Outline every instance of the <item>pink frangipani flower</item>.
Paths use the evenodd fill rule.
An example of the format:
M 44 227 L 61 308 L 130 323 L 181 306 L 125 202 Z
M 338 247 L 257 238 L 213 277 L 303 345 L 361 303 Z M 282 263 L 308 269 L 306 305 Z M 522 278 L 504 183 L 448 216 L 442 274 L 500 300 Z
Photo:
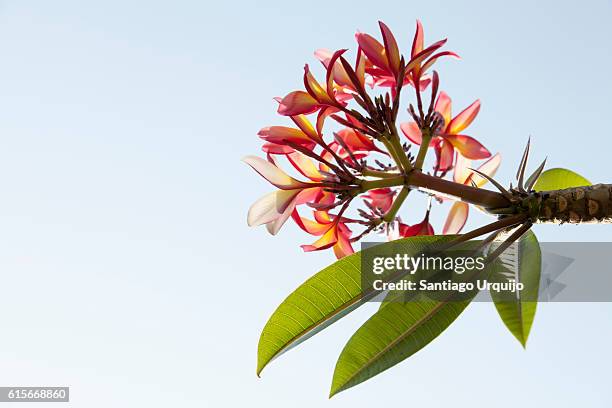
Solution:
M 278 113 L 293 123 L 268 126 L 259 130 L 258 135 L 263 141 L 262 149 L 267 160 L 248 155 L 243 160 L 278 189 L 255 201 L 249 210 L 247 220 L 249 225 L 265 225 L 269 233 L 276 234 L 290 217 L 304 231 L 319 238 L 311 244 L 301 246 L 307 252 L 332 248 L 338 258 L 354 253 L 352 244 L 370 233 L 387 233 L 388 239 L 435 234 L 428 217 L 433 206 L 446 200 L 437 190 L 411 183 L 418 180 L 415 176 L 446 179 L 455 165 L 454 180 L 465 191 L 465 185 L 482 186 L 484 179 L 468 170 L 471 160 L 487 159 L 492 155 L 482 144 L 464 132 L 478 114 L 480 107 L 478 100 L 454 117 L 451 113 L 451 101 L 447 94 L 439 91 L 440 75 L 432 66 L 443 56 L 459 58 L 454 52 L 441 50 L 447 39 L 425 45 L 423 25 L 417 19 L 416 30 L 408 56 L 402 55 L 397 39 L 386 24 L 379 22 L 380 34 L 379 38 L 360 32 L 355 35 L 354 63 L 348 63 L 348 50 L 317 49 L 315 56 L 325 70 L 325 80 L 318 81 L 308 64 L 304 65 L 303 88 L 274 99 L 278 102 Z M 420 192 L 430 196 L 425 218 L 412 226 L 402 223 L 399 211 L 412 190 L 411 197 Z M 468 215 L 468 205 L 458 201 L 451 208 L 442 233 L 456 233 L 462 229 Z M 414 91 L 415 103 L 406 104 L 413 121 L 400 124 L 399 116 L 405 111 L 400 100 L 413 93 L 408 91 Z M 478 168 L 486 174 L 493 174 L 499 164 L 497 154 Z M 429 149 L 435 154 L 434 172 L 429 175 L 423 170 Z M 300 214 L 306 206 L 314 212 L 314 219 L 303 218 Z M 281 169 L 280 162 L 289 162 L 290 174 Z M 336 123 L 332 129 L 326 128 L 329 121 Z M 358 203 L 362 208 L 351 208 L 351 203 Z M 400 130 L 409 140 L 400 139 Z M 359 228 L 355 237 L 351 228 Z M 428 142 L 422 147 L 424 136 Z M 370 93 L 370 88 L 381 87 Z M 409 84 L 413 89 L 403 90 Z
M 462 131 L 466 129 L 473 121 L 480 109 L 480 100 L 476 101 L 453 118 L 451 112 L 451 99 L 445 92 L 441 92 L 435 104 L 435 111 L 438 116 L 439 123 L 430 142 L 430 147 L 435 148 L 438 157 L 437 164 L 437 169 L 443 171 L 450 169 L 453 163 L 453 158 L 455 149 L 461 156 L 466 158 L 476 160 L 488 158 L 492 155 L 482 144 L 472 137 L 462 134 Z M 418 145 L 422 144 L 422 133 L 416 122 L 408 122 L 400 124 L 401 129 L 405 136 L 412 142 Z
M 396 192 L 390 188 L 380 188 L 371 190 L 363 196 L 364 200 L 368 201 L 369 205 L 374 208 L 378 209 L 380 212 L 385 213 L 389 210 L 393 202 L 393 198 L 396 194 Z
M 296 212 L 292 213 L 296 222 L 303 230 L 312 235 L 321 237 L 312 244 L 301 246 L 304 251 L 308 252 L 322 250 L 332 247 L 335 254 L 338 259 L 355 252 L 350 242 L 351 231 L 343 221 L 342 217 L 330 217 L 329 213 L 325 211 L 314 211 L 314 221 L 302 217 Z
M 274 235 L 279 231 L 294 210 L 296 206 L 310 202 L 318 202 L 325 197 L 329 197 L 318 182 L 324 179 L 312 162 L 297 152 L 293 152 L 287 156 L 295 168 L 311 180 L 307 182 L 302 182 L 288 175 L 273 163 L 254 156 L 248 156 L 242 159 L 268 181 L 280 190 L 269 193 L 259 199 L 250 207 L 247 218 L 248 226 L 266 225 L 270 233 Z

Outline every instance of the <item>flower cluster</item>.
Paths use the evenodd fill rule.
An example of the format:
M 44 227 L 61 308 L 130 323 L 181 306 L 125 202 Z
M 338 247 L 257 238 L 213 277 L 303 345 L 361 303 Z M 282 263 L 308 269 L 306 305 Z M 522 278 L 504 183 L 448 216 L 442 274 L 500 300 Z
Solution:
M 420 235 L 431 235 L 435 232 L 428 219 L 433 205 L 449 199 L 411 184 L 411 174 L 422 171 L 427 151 L 434 150 L 435 160 L 430 175 L 441 179 L 452 173 L 453 182 L 479 189 L 487 180 L 471 170 L 472 160 L 489 159 L 476 170 L 492 177 L 500 162 L 499 154 L 494 156 L 477 140 L 464 133 L 480 111 L 480 102 L 476 101 L 455 116 L 451 112 L 451 99 L 445 92 L 439 91 L 440 79 L 433 67 L 440 57 L 459 57 L 454 52 L 441 50 L 446 39 L 425 46 L 423 27 L 418 20 L 409 59 L 401 54 L 395 37 L 385 23 L 379 22 L 382 42 L 367 33 L 356 33 L 357 49 L 353 64 L 349 62 L 345 48 L 334 52 L 322 49 L 316 51 L 315 56 L 321 63 L 325 72 L 325 79 L 318 82 L 308 64 L 304 68 L 304 89 L 294 91 L 277 100 L 279 114 L 288 118 L 294 125 L 265 127 L 258 132 L 267 159 L 247 155 L 244 161 L 278 189 L 254 202 L 248 213 L 248 225 L 265 225 L 271 234 L 276 234 L 290 217 L 304 231 L 318 238 L 311 244 L 301 246 L 306 252 L 331 248 L 338 258 L 354 252 L 352 244 L 370 232 L 383 232 L 391 239 Z M 430 196 L 424 218 L 414 225 L 404 224 L 397 213 L 410 190 L 418 190 Z M 452 205 L 443 230 L 444 234 L 458 233 L 467 221 L 468 205 L 460 200 Z M 416 101 L 408 105 L 409 121 L 398 123 L 400 100 L 405 87 L 413 91 Z M 349 210 L 350 203 L 361 202 L 363 207 Z M 313 216 L 303 216 L 309 207 Z M 283 165 L 289 166 L 291 174 L 283 169 Z

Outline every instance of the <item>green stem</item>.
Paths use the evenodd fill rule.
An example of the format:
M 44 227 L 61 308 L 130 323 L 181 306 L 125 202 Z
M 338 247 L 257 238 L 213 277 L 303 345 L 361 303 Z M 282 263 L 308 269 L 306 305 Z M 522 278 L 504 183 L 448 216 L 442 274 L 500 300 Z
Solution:
M 408 172 L 412 170 L 412 165 L 409 160 L 400 143 L 399 139 L 397 139 L 392 142 L 392 144 L 397 144 L 396 148 L 400 151 L 399 155 L 400 161 L 402 165 L 406 172 Z
M 371 177 L 384 178 L 391 178 L 395 177 L 400 176 L 402 176 L 398 173 L 383 171 L 369 169 L 365 168 L 367 169 L 362 170 L 362 175 Z
M 391 128 L 392 132 L 390 140 L 390 144 L 395 148 L 398 154 L 401 165 L 405 172 L 406 173 L 412 170 L 412 165 L 409 160 L 407 155 L 403 148 L 396 128 L 394 124 Z
M 408 186 L 404 185 L 404 186 L 400 191 L 398 195 L 389 209 L 386 214 L 382 217 L 381 221 L 390 222 L 394 220 L 400 208 L 411 190 Z
M 387 149 L 397 166 L 400 171 L 405 172 L 409 171 L 411 167 L 410 164 L 406 169 L 404 166 L 404 160 L 401 159 L 403 155 L 405 159 L 405 154 L 402 148 L 402 151 L 398 151 L 396 145 L 386 138 L 386 134 L 381 137 L 381 140 Z M 407 157 L 406 160 L 407 162 Z
M 430 142 L 432 137 L 428 129 L 422 129 L 422 139 L 421 143 L 417 157 L 415 161 L 415 169 L 421 171 L 428 150 Z
M 374 189 L 389 187 L 399 186 L 404 185 L 404 181 L 405 177 L 401 175 L 392 177 L 373 180 L 363 180 L 360 186 L 360 192 L 365 192 Z

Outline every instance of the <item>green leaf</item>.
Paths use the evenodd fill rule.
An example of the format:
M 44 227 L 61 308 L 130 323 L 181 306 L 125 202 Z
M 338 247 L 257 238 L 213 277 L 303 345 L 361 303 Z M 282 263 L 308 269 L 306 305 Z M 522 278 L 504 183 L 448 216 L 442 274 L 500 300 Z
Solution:
M 408 302 L 413 300 L 416 295 L 415 293 L 407 293 L 404 291 L 389 291 L 385 296 L 380 303 L 379 309 L 387 306 L 388 304 L 396 302 Z
M 542 172 L 534 186 L 534 190 L 539 191 L 545 191 L 556 190 L 575 187 L 587 186 L 592 185 L 590 181 L 578 174 L 570 170 L 561 168 L 553 168 Z
M 337 261 L 319 272 L 305 282 L 286 298 L 278 307 L 269 319 L 263 330 L 259 340 L 258 351 L 257 374 L 259 375 L 265 366 L 274 358 L 293 347 L 299 344 L 346 315 L 370 299 L 367 292 L 362 293 L 361 280 L 361 251 Z M 429 244 L 451 240 L 454 236 L 420 236 L 390 242 L 378 245 L 375 251 L 387 250 L 400 250 L 404 253 L 416 255 L 421 253 Z
M 457 292 L 442 293 L 441 298 L 420 293 L 405 302 L 401 302 L 387 298 L 388 302 L 383 306 L 354 333 L 345 346 L 337 361 L 333 377 L 330 396 L 354 386 L 405 360 L 428 344 L 446 329 L 465 309 L 477 293 L 477 289 L 464 293 L 460 299 L 456 299 Z M 472 282 L 485 276 L 494 268 L 489 268 L 475 276 L 468 279 Z M 455 279 L 462 276 L 466 282 L 468 276 L 454 274 Z M 497 260 L 491 265 L 497 265 Z
M 338 359 L 335 369 L 330 393 L 330 397 L 364 381 L 395 365 L 414 354 L 433 340 L 453 322 L 469 304 L 470 300 L 459 302 L 445 302 L 423 299 L 414 299 L 408 303 L 394 302 L 389 302 L 360 327 L 347 343 Z
M 491 275 L 491 282 L 504 282 L 510 278 L 525 285 L 522 291 L 516 292 L 505 291 L 499 292 L 491 290 L 490 294 L 500 317 L 508 329 L 521 344 L 525 348 L 536 312 L 541 268 L 541 251 L 537 238 L 530 230 L 518 241 L 512 244 L 501 256 L 500 268 L 496 268 Z

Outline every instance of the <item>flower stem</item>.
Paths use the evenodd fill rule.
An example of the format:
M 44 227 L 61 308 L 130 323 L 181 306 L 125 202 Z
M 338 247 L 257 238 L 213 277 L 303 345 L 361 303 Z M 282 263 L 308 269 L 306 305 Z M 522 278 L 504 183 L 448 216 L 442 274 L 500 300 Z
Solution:
M 404 185 L 405 176 L 401 175 L 392 177 L 379 179 L 375 180 L 363 180 L 360 186 L 360 192 L 365 192 L 374 189 L 399 186 Z
M 427 129 L 422 129 L 422 139 L 421 143 L 417 157 L 415 161 L 415 169 L 421 171 L 431 139 L 431 132 Z
M 397 145 L 387 138 L 385 134 L 381 138 L 381 140 L 387 149 L 399 169 L 405 172 L 410 171 L 411 167 L 410 163 L 408 162 L 405 154 L 401 148 L 398 150 Z M 407 166 L 409 167 L 405 167 L 407 162 Z
M 407 184 L 414 186 L 428 189 L 460 198 L 462 201 L 481 206 L 485 208 L 500 208 L 509 206 L 510 202 L 501 193 L 467 185 L 462 184 L 425 174 L 419 171 L 414 171 L 408 176 Z
M 371 177 L 384 178 L 391 178 L 399 176 L 401 176 L 401 174 L 393 172 L 381 171 L 366 168 L 362 170 L 362 175 Z
M 509 206 L 510 202 L 500 193 L 480 188 L 453 182 L 429 175 L 423 173 L 415 169 L 408 174 L 374 180 L 363 180 L 360 186 L 360 191 L 364 192 L 372 189 L 397 186 L 402 186 L 422 188 L 456 197 L 465 202 L 481 206 L 485 208 L 501 208 Z
M 408 195 L 411 190 L 408 186 L 404 185 L 395 199 L 392 205 L 387 212 L 382 218 L 381 221 L 390 222 L 394 220 L 398 212 Z
M 391 139 L 390 144 L 394 147 L 397 152 L 398 158 L 400 162 L 401 166 L 406 173 L 412 170 L 412 165 L 409 160 L 407 155 L 402 146 L 398 135 L 396 130 L 395 133 L 391 135 Z

